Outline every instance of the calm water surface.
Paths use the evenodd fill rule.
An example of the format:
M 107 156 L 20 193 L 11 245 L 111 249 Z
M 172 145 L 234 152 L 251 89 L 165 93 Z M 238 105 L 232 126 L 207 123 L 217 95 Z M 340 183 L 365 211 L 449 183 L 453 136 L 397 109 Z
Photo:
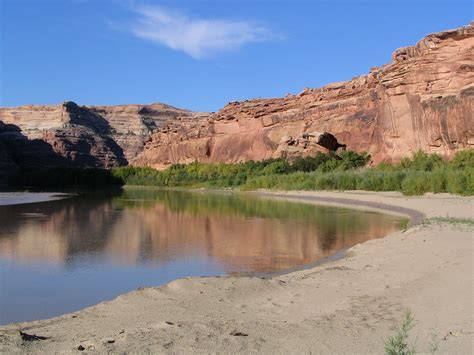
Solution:
M 247 196 L 234 196 L 210 193 L 197 193 L 142 189 L 128 189 L 123 192 L 114 194 L 99 193 L 83 195 L 70 199 L 34 204 L 0 207 L 0 324 L 46 318 L 77 310 L 117 296 L 138 287 L 159 285 L 181 277 L 254 272 L 271 272 L 302 266 L 363 241 L 383 236 L 399 228 L 402 219 L 387 215 L 341 208 L 325 207 L 271 200 Z

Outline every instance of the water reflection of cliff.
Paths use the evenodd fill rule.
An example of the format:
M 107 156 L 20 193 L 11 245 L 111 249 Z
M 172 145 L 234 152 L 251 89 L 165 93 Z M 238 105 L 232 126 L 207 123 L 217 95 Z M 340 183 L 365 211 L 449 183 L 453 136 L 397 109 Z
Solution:
M 74 199 L 41 204 L 9 207 L 0 209 L 0 257 L 26 261 L 44 261 L 54 263 L 69 263 L 80 257 L 95 258 L 106 258 L 115 262 L 133 264 L 146 262 L 159 264 L 182 258 L 211 258 L 222 264 L 227 272 L 277 270 L 312 262 L 335 251 L 365 240 L 382 236 L 396 229 L 399 219 L 379 214 L 258 199 L 249 197 L 234 197 L 200 193 L 173 192 L 154 190 L 127 190 L 122 195 L 113 197 L 84 196 Z

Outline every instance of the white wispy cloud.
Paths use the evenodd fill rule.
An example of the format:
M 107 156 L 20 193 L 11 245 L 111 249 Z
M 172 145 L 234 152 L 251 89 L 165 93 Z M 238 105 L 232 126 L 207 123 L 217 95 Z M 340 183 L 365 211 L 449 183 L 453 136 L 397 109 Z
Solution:
M 132 33 L 141 38 L 164 45 L 175 50 L 179 50 L 184 52 L 196 59 L 201 59 L 210 57 L 221 52 L 235 50 L 248 43 L 267 41 L 276 37 L 268 28 L 263 25 L 251 22 L 220 19 L 207 19 L 191 17 L 184 14 L 157 6 L 139 6 L 134 8 L 138 17 L 131 27 Z

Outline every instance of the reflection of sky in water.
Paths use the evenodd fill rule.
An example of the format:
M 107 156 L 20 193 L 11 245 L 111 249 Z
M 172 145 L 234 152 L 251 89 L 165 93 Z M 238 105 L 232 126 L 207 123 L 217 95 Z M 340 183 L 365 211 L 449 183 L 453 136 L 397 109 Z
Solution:
M 395 217 L 353 210 L 257 199 L 253 197 L 238 197 L 141 189 L 126 191 L 120 195 L 90 195 L 67 200 L 0 208 L 0 323 L 45 318 L 73 311 L 109 299 L 138 287 L 159 285 L 181 277 L 205 275 L 218 275 L 235 272 L 253 272 L 272 271 L 295 267 L 309 263 L 365 240 L 380 237 L 398 228 L 401 219 Z
M 173 261 L 158 268 L 151 267 L 147 265 L 118 265 L 114 263 L 103 263 L 99 265 L 91 265 L 81 262 L 70 265 L 66 268 L 46 263 L 20 263 L 13 261 L 0 260 L 0 324 L 26 320 L 46 318 L 66 313 L 113 298 L 120 294 L 140 287 L 153 286 L 166 283 L 184 276 L 217 275 L 222 275 L 222 268 L 210 260 L 195 260 L 187 258 Z

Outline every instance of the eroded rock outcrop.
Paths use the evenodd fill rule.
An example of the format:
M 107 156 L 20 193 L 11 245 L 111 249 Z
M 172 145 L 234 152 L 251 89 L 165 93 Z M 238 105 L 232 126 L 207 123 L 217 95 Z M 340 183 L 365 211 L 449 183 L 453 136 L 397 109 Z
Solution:
M 449 157 L 458 150 L 474 146 L 474 124 L 473 113 L 474 91 L 474 31 L 472 24 L 461 28 L 428 35 L 414 46 L 398 49 L 393 53 L 392 63 L 379 68 L 373 67 L 369 74 L 344 82 L 334 83 L 318 89 L 306 89 L 297 95 L 288 95 L 284 98 L 270 99 L 260 99 L 230 103 L 218 112 L 199 119 L 186 119 L 169 129 L 163 129 L 154 134 L 142 153 L 134 160 L 135 164 L 161 168 L 173 163 L 187 163 L 195 160 L 233 162 L 252 159 L 257 160 L 273 157 L 314 154 L 319 148 L 314 146 L 305 148 L 287 145 L 287 137 L 296 137 L 306 132 L 316 131 L 332 133 L 351 150 L 368 151 L 376 162 L 397 160 L 420 149 Z
M 13 124 L 19 127 L 24 135 L 31 139 L 40 139 L 49 144 L 56 153 L 74 165 L 98 167 L 109 167 L 125 165 L 143 150 L 143 146 L 153 132 L 166 126 L 168 121 L 179 122 L 183 117 L 188 118 L 198 116 L 199 114 L 162 104 L 111 106 L 80 106 L 72 102 L 66 102 L 60 105 L 40 106 L 33 105 L 14 108 L 0 108 L 0 120 L 8 124 Z
M 10 176 L 20 169 L 30 169 L 68 165 L 68 160 L 56 153 L 48 143 L 41 139 L 30 139 L 24 135 L 18 126 L 11 124 L 6 124 L 0 121 L 0 188 L 5 186 Z
M 216 113 L 197 113 L 161 104 L 109 106 L 80 106 L 72 102 L 48 106 L 25 106 L 14 108 L 0 108 L 0 121 L 17 126 L 28 140 L 40 140 L 66 163 L 81 166 L 109 167 L 130 164 L 164 168 L 173 163 L 188 163 L 196 160 L 206 162 L 234 162 L 284 156 L 291 157 L 311 154 L 324 149 L 315 145 L 288 145 L 289 137 L 299 137 L 311 132 L 329 132 L 349 149 L 369 152 L 375 162 L 395 161 L 420 149 L 449 157 L 459 150 L 474 146 L 474 31 L 473 24 L 456 29 L 428 35 L 414 46 L 401 48 L 393 53 L 391 64 L 372 68 L 369 74 L 316 89 L 307 89 L 296 95 L 290 94 L 283 98 L 250 100 L 230 103 Z M 12 167 L 5 148 L 0 141 L 0 166 Z

